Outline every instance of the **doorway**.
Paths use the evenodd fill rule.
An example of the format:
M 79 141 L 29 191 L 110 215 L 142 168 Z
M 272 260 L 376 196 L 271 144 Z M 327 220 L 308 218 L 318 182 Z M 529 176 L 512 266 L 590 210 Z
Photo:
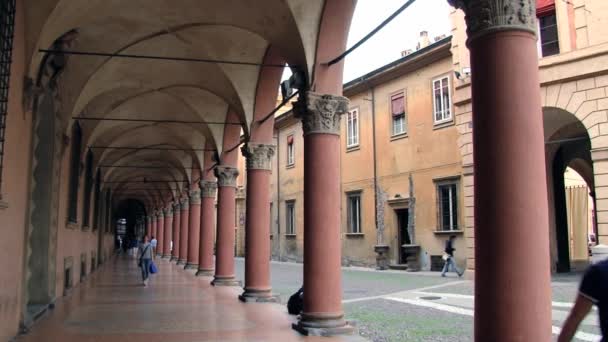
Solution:
M 409 235 L 408 229 L 409 217 L 409 211 L 406 207 L 406 209 L 396 209 L 395 212 L 397 219 L 399 251 L 398 259 L 400 264 L 404 264 L 407 263 L 407 257 L 406 248 L 403 246 L 411 244 L 411 239 Z

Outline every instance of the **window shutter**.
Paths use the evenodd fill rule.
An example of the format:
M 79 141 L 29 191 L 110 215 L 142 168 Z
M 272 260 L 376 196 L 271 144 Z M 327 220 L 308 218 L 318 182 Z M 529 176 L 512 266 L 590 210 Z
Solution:
M 404 93 L 399 93 L 401 94 L 393 95 L 391 98 L 391 104 L 392 116 L 400 116 L 404 114 L 405 114 L 405 100 Z
M 555 0 L 537 0 L 537 17 L 541 17 L 555 10 Z

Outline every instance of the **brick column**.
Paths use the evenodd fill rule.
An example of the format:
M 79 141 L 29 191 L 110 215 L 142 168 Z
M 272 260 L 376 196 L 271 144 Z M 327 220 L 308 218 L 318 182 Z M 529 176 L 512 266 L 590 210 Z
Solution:
M 552 323 L 549 248 L 549 230 L 544 137 L 538 69 L 535 0 L 451 0 L 452 4 L 464 10 L 467 23 L 468 44 L 471 58 L 471 67 L 473 118 L 475 268 L 475 341 L 550 341 Z
M 199 249 L 200 235 L 200 222 L 201 204 L 200 189 L 190 191 L 189 196 L 190 209 L 189 212 L 189 223 L 188 242 L 187 261 L 185 269 L 191 269 L 198 270 Z
M 170 261 L 179 261 L 179 257 L 178 259 L 180 242 L 181 218 L 181 205 L 178 198 L 173 205 L 174 214 L 173 219 L 173 233 L 172 231 L 173 247 L 171 253 L 171 257 Z
M 181 225 L 180 232 L 180 246 L 178 260 L 177 265 L 186 265 L 187 261 L 188 240 L 189 218 L 189 201 L 188 197 L 183 197 L 180 202 L 181 210 L 181 216 L 180 220 Z
M 348 111 L 349 100 L 343 96 L 322 95 L 311 92 L 305 92 L 294 106 L 294 113 L 301 118 L 304 134 L 304 306 L 298 322 L 293 327 L 304 334 L 324 335 L 345 334 L 352 332 L 352 327 L 345 321 L 342 306 L 341 251 L 341 235 L 340 231 L 341 221 L 340 160 L 341 151 L 340 140 L 340 116 Z
M 164 208 L 162 208 L 157 211 L 157 234 L 158 232 L 157 241 L 158 241 L 156 254 L 162 257 L 164 250 Z
M 235 209 L 236 179 L 238 175 L 238 169 L 228 166 L 217 166 L 214 171 L 218 181 L 217 231 L 216 254 L 216 263 L 214 279 L 211 285 L 218 286 L 240 286 L 240 282 L 235 279 L 234 262 L 235 232 Z
M 199 254 L 199 266 L 196 275 L 199 276 L 213 276 L 214 268 L 213 262 L 214 242 L 214 217 L 215 201 L 217 190 L 217 182 L 209 181 L 200 181 L 201 197 L 201 212 L 200 231 Z
M 245 284 L 243 294 L 238 298 L 245 302 L 279 302 L 279 297 L 272 294 L 270 280 L 270 188 L 271 164 L 275 149 L 275 145 L 249 143 L 242 148 L 242 153 L 246 157 L 247 173 L 246 218 L 245 241 Z

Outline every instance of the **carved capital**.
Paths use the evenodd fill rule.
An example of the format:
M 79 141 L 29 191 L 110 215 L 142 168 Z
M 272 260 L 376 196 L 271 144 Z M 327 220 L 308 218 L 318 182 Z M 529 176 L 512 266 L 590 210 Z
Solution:
M 486 34 L 499 31 L 512 30 L 518 30 L 530 32 L 536 35 L 536 4 L 535 0 L 447 0 L 451 5 L 464 11 L 467 26 L 468 42 Z
M 194 205 L 201 204 L 201 195 L 200 190 L 193 190 L 189 192 L 189 200 L 191 205 Z
M 164 208 L 163 209 L 163 213 L 165 217 L 173 216 L 173 209 L 171 203 L 168 207 Z
M 226 166 L 219 165 L 215 167 L 214 172 L 215 175 L 218 179 L 218 187 L 236 187 L 236 179 L 239 173 L 237 168 Z
M 189 198 L 186 196 L 185 196 L 181 198 L 180 201 L 181 210 L 183 211 L 185 210 L 189 210 Z
M 294 113 L 296 117 L 301 118 L 303 127 L 304 135 L 313 134 L 329 134 L 340 135 L 340 116 L 348 111 L 349 102 L 348 98 L 342 96 L 328 95 L 323 95 L 308 91 L 304 94 L 298 100 L 293 106 Z
M 161 210 L 157 210 L 156 213 L 157 219 L 160 219 L 164 217 L 163 209 L 159 209 Z
M 275 145 L 252 143 L 248 143 L 241 148 L 241 150 L 243 155 L 246 159 L 246 163 L 247 169 L 252 170 L 271 170 L 271 166 L 272 158 L 275 153 Z
M 218 187 L 217 182 L 211 181 L 202 181 L 198 184 L 201 190 L 201 197 L 206 198 L 214 198 L 216 197 L 217 187 Z
M 173 209 L 174 213 L 177 212 L 179 212 L 181 209 L 181 205 L 179 199 L 178 200 L 177 198 L 173 204 Z

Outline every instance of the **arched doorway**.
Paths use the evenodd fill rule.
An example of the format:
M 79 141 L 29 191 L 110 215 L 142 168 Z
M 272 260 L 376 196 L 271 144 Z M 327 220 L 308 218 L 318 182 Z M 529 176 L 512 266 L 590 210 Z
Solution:
M 550 107 L 543 109 L 546 159 L 547 166 L 550 231 L 552 271 L 561 273 L 584 269 L 588 263 L 588 256 L 587 245 L 590 231 L 595 231 L 596 227 L 594 220 L 595 205 L 593 197 L 594 192 L 593 165 L 591 157 L 591 143 L 587 130 L 581 121 L 574 115 L 562 109 Z

